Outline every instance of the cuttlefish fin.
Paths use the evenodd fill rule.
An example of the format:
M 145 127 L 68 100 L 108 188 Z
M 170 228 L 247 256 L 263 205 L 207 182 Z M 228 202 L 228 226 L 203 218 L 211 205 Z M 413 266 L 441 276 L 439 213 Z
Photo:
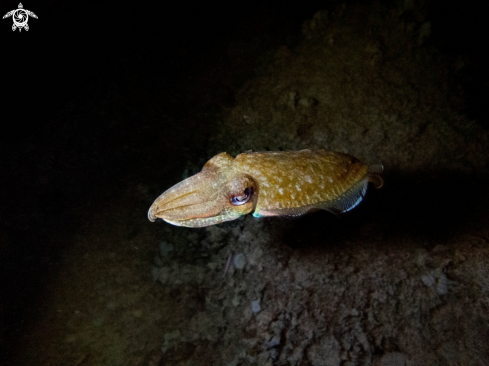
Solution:
M 371 181 L 377 189 L 381 188 L 385 184 L 381 175 L 384 170 L 383 165 L 369 165 L 367 177 L 359 182 L 339 198 L 333 202 L 333 205 L 329 204 L 324 208 L 333 212 L 342 213 L 347 212 L 358 206 L 363 199 L 366 193 L 368 184 Z
M 383 180 L 380 175 L 383 170 L 383 165 L 374 165 L 369 168 L 368 176 L 361 180 L 343 194 L 332 201 L 320 202 L 309 205 L 293 208 L 273 209 L 269 209 L 264 216 L 278 216 L 297 217 L 319 210 L 326 210 L 336 215 L 347 212 L 358 206 L 366 194 L 368 183 L 372 182 L 376 188 L 381 188 L 383 185 Z M 255 218 L 263 215 L 261 215 L 254 213 Z
M 358 183 L 353 187 L 332 202 L 324 203 L 322 208 L 326 210 L 330 211 L 334 213 L 342 213 L 347 212 L 358 206 L 363 199 L 365 195 L 367 190 L 368 180 L 364 179 Z
M 319 210 L 326 210 L 336 215 L 342 213 L 350 211 L 360 203 L 365 195 L 367 188 L 368 180 L 364 179 L 357 184 L 356 186 L 349 190 L 344 194 L 333 201 L 315 203 L 310 205 L 292 208 L 274 209 L 269 209 L 264 216 L 277 215 L 275 216 L 298 217 Z M 257 217 L 262 216 L 254 214 Z

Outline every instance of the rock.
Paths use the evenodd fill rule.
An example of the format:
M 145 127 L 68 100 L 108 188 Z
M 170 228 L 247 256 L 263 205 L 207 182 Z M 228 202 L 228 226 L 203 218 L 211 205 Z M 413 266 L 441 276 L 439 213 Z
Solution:
M 253 313 L 257 313 L 261 311 L 260 300 L 261 299 L 257 299 L 257 300 L 252 301 L 252 309 Z
M 159 267 L 153 266 L 151 268 L 151 273 L 153 282 L 155 282 L 159 279 L 160 273 Z
M 430 22 L 426 22 L 422 24 L 419 30 L 418 46 L 419 45 L 421 45 L 424 41 L 426 39 L 431 35 L 431 24 Z
M 385 355 L 381 358 L 381 365 L 384 366 L 405 366 L 406 364 L 406 360 L 405 356 L 401 353 L 397 352 L 393 352 Z
M 159 267 L 162 267 L 164 265 L 161 258 L 159 256 L 155 256 L 154 261 L 155 265 Z
M 246 261 L 245 257 L 243 253 L 238 253 L 240 254 L 236 254 L 233 259 L 233 264 L 235 268 L 241 270 L 244 268 Z
M 432 271 L 425 275 L 421 276 L 421 279 L 424 284 L 429 287 L 436 285 L 435 288 L 436 292 L 440 295 L 444 295 L 448 293 L 448 280 L 445 274 L 443 273 L 441 268 L 438 268 Z
M 160 268 L 159 271 L 159 278 L 158 278 L 162 284 L 167 284 L 171 277 L 171 270 L 172 269 L 164 267 L 166 268 Z
M 432 273 L 431 272 L 427 274 L 421 276 L 421 279 L 424 284 L 429 287 L 433 286 L 434 282 L 435 284 L 435 279 Z
M 172 244 L 167 243 L 166 241 L 162 241 L 159 246 L 161 256 L 163 257 L 167 256 L 170 251 L 173 251 L 174 248 Z
M 436 286 L 436 292 L 440 295 L 446 295 L 448 292 L 448 280 L 446 276 L 443 272 L 436 273 L 436 270 L 435 273 L 435 277 L 437 281 Z
M 308 349 L 307 354 L 308 358 L 312 365 L 317 366 L 331 365 L 332 366 L 340 366 L 340 357 L 339 353 L 340 347 L 338 342 L 334 336 L 328 336 L 322 338 L 320 342 L 315 344 Z
M 280 343 L 280 337 L 279 335 L 275 335 L 267 342 L 266 343 L 266 347 L 269 348 L 275 347 L 279 345 Z

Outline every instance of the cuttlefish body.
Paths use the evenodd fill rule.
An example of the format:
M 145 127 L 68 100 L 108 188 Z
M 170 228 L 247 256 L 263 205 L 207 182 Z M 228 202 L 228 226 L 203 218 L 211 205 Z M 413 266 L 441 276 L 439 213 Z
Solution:
M 383 170 L 382 164 L 369 166 L 349 155 L 337 152 L 303 150 L 280 152 L 246 152 L 234 158 L 224 152 L 215 156 L 204 165 L 202 171 L 173 186 L 158 197 L 148 211 L 149 221 L 155 221 L 157 217 L 173 225 L 191 227 L 204 227 L 235 219 L 252 212 L 254 217 L 270 216 L 298 216 L 321 209 L 337 213 L 347 212 L 357 206 L 365 195 L 369 181 L 379 188 L 384 184 L 380 175 Z

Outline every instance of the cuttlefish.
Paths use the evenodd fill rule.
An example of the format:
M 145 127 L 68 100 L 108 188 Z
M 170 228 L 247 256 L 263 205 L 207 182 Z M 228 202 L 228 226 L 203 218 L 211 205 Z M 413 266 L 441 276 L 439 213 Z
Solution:
M 361 202 L 366 193 L 368 182 L 373 182 L 376 188 L 382 187 L 384 181 L 380 175 L 383 170 L 383 165 L 367 165 L 350 155 L 338 152 L 302 150 L 279 152 L 246 152 L 233 157 L 224 152 L 213 157 L 204 166 L 202 171 L 178 183 L 159 196 L 149 208 L 148 217 L 151 222 L 159 218 L 173 225 L 191 227 L 204 227 L 236 219 L 249 213 L 256 217 L 271 216 L 298 216 L 321 209 L 330 211 L 337 214 L 352 210 Z

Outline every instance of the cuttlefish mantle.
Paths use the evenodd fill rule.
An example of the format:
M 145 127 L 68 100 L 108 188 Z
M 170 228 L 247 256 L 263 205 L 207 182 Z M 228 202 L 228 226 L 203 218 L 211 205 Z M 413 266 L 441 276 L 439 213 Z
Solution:
M 247 152 L 233 157 L 224 152 L 213 157 L 204 166 L 202 171 L 173 186 L 158 197 L 151 206 L 148 212 L 149 221 L 155 221 L 158 217 L 173 225 L 191 227 L 204 227 L 236 219 L 251 212 L 255 217 L 272 216 L 298 216 L 321 209 L 337 213 L 349 212 L 361 202 L 366 193 L 368 182 L 373 182 L 377 189 L 383 186 L 383 180 L 380 175 L 384 169 L 382 165 L 367 165 L 352 156 L 337 152 L 302 150 L 279 152 Z

